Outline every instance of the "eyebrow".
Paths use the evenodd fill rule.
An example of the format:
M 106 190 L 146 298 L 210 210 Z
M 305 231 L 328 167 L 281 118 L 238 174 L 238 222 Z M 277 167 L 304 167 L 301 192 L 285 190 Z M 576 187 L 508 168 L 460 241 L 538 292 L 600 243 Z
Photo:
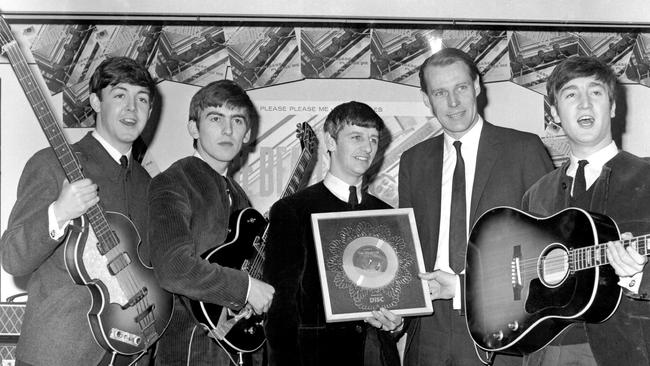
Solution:
M 586 86 L 589 87 L 601 87 L 605 90 L 607 88 L 606 84 L 602 82 L 595 80 L 597 81 L 592 81 Z M 572 84 L 568 84 L 564 86 L 558 91 L 561 93 L 567 90 L 573 90 L 578 89 L 578 86 Z
M 150 97 L 151 95 L 150 91 L 145 87 L 141 86 L 143 89 L 138 91 L 137 94 L 145 94 Z M 121 90 L 126 91 L 127 89 L 119 84 L 111 86 L 111 91 L 116 90 Z
M 221 117 L 225 117 L 225 114 L 217 111 L 215 110 L 211 110 L 206 114 L 206 118 L 207 117 L 214 115 Z M 236 117 L 241 118 L 247 120 L 247 116 L 244 114 L 233 114 L 232 113 L 231 118 Z

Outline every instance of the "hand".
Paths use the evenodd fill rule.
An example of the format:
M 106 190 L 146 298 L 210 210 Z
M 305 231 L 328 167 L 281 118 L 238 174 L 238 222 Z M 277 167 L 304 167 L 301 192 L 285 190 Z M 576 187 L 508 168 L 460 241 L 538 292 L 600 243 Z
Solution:
M 456 274 L 446 272 L 439 270 L 429 273 L 419 273 L 418 276 L 422 279 L 428 281 L 430 296 L 431 300 L 444 299 L 452 299 L 455 295 L 457 276 Z
M 63 183 L 61 191 L 57 199 L 53 205 L 54 213 L 57 219 L 59 226 L 61 226 L 70 220 L 75 219 L 81 216 L 91 207 L 99 202 L 99 197 L 97 193 L 97 185 L 93 183 L 90 179 L 86 178 L 69 184 L 67 178 Z
M 250 288 L 248 299 L 248 304 L 257 315 L 267 312 L 271 304 L 275 290 L 272 286 L 266 283 L 251 277 Z
M 373 317 L 364 319 L 365 322 L 368 323 L 376 328 L 381 329 L 386 331 L 395 332 L 399 331 L 403 328 L 404 320 L 402 317 L 384 308 L 380 308 L 379 310 L 372 311 Z
M 625 248 L 621 241 L 607 242 L 607 257 L 616 274 L 620 277 L 630 277 L 638 273 L 642 272 L 647 261 L 646 257 L 641 255 L 630 245 Z M 621 235 L 621 240 L 630 240 L 634 236 L 628 232 Z

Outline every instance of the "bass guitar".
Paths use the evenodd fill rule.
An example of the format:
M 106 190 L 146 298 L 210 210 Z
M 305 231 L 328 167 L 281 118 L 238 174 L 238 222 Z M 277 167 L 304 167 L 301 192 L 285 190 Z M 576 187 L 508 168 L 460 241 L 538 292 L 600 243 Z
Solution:
M 246 272 L 252 277 L 258 279 L 262 278 L 268 223 L 264 216 L 252 208 L 246 208 L 231 215 L 229 225 L 229 233 L 224 244 L 208 251 L 202 255 L 202 258 L 225 267 L 236 268 Z M 263 326 L 264 317 L 260 315 L 253 315 L 246 319 L 247 312 L 234 313 L 229 309 L 216 304 L 199 301 L 190 301 L 191 310 L 197 321 L 208 326 L 216 339 L 232 353 L 249 353 L 258 349 L 265 343 L 265 336 Z M 297 134 L 302 146 L 301 153 L 281 197 L 289 196 L 297 191 L 307 168 L 310 164 L 318 142 L 314 131 L 306 121 L 299 125 Z
M 140 237 L 133 223 L 124 215 L 116 212 L 104 211 L 97 203 L 70 225 L 65 243 L 65 265 L 75 283 L 87 286 L 92 296 L 92 302 L 88 315 L 89 324 L 96 342 L 108 351 L 128 355 L 143 352 L 158 340 L 170 322 L 173 306 L 172 295 L 160 288 L 151 268 L 147 267 L 141 262 L 138 252 Z M 77 159 L 43 93 L 7 23 L 0 16 L 0 39 L 3 51 L 8 58 L 48 140 L 69 181 L 74 182 L 84 179 L 83 170 Z
M 577 208 L 568 208 L 552 216 L 539 218 L 510 207 L 497 207 L 483 214 L 473 227 L 468 243 L 466 270 L 466 299 L 467 325 L 474 342 L 484 350 L 520 354 L 531 353 L 545 346 L 570 325 L 576 322 L 598 323 L 607 320 L 616 310 L 622 295 L 617 276 L 608 261 L 606 250 L 608 241 L 620 240 L 619 231 L 615 222 L 607 216 L 588 212 Z M 649 255 L 648 241 L 650 234 L 622 241 L 624 245 L 630 245 L 641 255 Z

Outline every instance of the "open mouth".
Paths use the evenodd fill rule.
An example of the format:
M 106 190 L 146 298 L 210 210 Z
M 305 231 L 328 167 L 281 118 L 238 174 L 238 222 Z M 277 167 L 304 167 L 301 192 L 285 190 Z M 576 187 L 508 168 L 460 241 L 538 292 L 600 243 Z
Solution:
M 133 118 L 123 118 L 119 120 L 121 121 L 120 122 L 125 125 L 129 126 L 133 126 L 137 124 L 137 120 Z
M 595 120 L 592 116 L 580 116 L 577 121 L 580 126 L 585 127 L 590 127 L 594 124 Z

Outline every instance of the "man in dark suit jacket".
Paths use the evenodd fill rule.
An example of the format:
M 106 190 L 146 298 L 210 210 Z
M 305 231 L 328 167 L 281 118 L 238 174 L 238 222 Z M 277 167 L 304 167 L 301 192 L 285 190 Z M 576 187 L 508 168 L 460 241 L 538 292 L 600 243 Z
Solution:
M 359 321 L 327 323 L 318 270 L 316 250 L 310 216 L 315 213 L 386 209 L 391 208 L 388 204 L 361 189 L 364 176 L 371 165 L 378 151 L 380 135 L 385 126 L 383 121 L 369 105 L 352 101 L 336 106 L 327 117 L 324 126 L 324 142 L 331 158 L 328 172 L 323 180 L 293 195 L 281 199 L 271 207 L 264 275 L 264 279 L 277 290 L 265 324 L 269 361 L 270 366 L 342 366 L 362 364 L 366 327 Z M 395 329 L 396 323 L 386 322 L 385 330 Z
M 650 165 L 646 160 L 624 151 L 619 151 L 612 137 L 612 119 L 616 111 L 617 76 L 608 64 L 594 57 L 576 56 L 566 59 L 555 68 L 547 80 L 547 88 L 553 119 L 566 133 L 571 151 L 569 159 L 565 164 L 542 178 L 525 193 L 522 203 L 524 209 L 540 216 L 551 216 L 570 206 L 609 216 L 617 225 L 618 230 L 645 236 L 650 230 L 650 188 L 647 182 L 650 175 Z M 599 292 L 615 298 L 619 286 L 623 288 L 625 296 L 620 298 L 617 310 L 607 321 L 597 324 L 579 323 L 559 335 L 544 348 L 525 357 L 525 366 L 570 365 L 650 365 L 650 308 L 647 302 L 650 297 L 650 271 L 646 257 L 639 254 L 634 242 L 624 245 L 617 241 L 608 243 L 607 256 L 610 266 L 600 266 L 598 270 Z M 578 290 L 567 308 L 579 308 L 575 299 L 592 293 L 592 286 L 581 286 L 591 280 L 577 281 Z M 607 314 L 612 311 L 603 306 L 599 313 Z M 623 239 L 632 240 L 630 233 L 624 233 Z M 644 239 L 639 239 L 639 248 L 643 248 Z M 597 297 L 593 304 L 600 304 Z
M 524 191 L 544 174 L 552 169 L 552 164 L 540 139 L 532 134 L 495 126 L 483 120 L 478 113 L 476 99 L 481 91 L 478 69 L 468 55 L 458 49 L 446 48 L 428 58 L 421 67 L 420 76 L 423 99 L 442 125 L 443 134 L 422 142 L 405 152 L 401 157 L 399 173 L 399 207 L 413 207 L 427 272 L 419 275 L 429 283 L 435 314 L 412 319 L 401 332 L 389 334 L 394 340 L 406 333 L 404 365 L 481 365 L 480 361 L 467 329 L 462 307 L 464 264 L 466 236 L 455 245 L 451 239 L 453 226 L 460 223 L 462 232 L 466 235 L 470 227 L 482 213 L 496 206 L 505 205 L 519 207 Z M 454 187 L 462 186 L 454 175 L 457 162 L 464 164 L 465 200 L 463 222 L 454 217 L 451 206 Z M 521 364 L 520 358 L 498 356 L 497 363 Z M 453 257 L 459 258 L 456 270 L 452 270 Z M 457 158 L 457 148 L 462 159 Z
M 85 286 L 75 284 L 66 268 L 70 250 L 65 241 L 74 241 L 78 233 L 73 221 L 86 213 L 88 209 L 98 204 L 102 210 L 117 212 L 128 216 L 146 243 L 147 203 L 144 199 L 150 179 L 149 174 L 132 155 L 132 144 L 147 125 L 156 94 L 155 83 L 144 66 L 127 57 L 110 57 L 101 62 L 89 80 L 89 103 L 95 113 L 96 129 L 71 146 L 86 178 L 69 183 L 53 149 L 49 147 L 39 151 L 27 162 L 19 182 L 16 201 L 0 243 L 3 269 L 15 276 L 31 275 L 27 288 L 29 294 L 16 355 L 16 366 L 119 365 L 131 364 L 131 358 L 107 352 L 94 340 L 87 314 L 91 308 L 99 304 Z M 79 266 L 96 278 L 105 279 L 109 277 L 104 265 L 84 260 Z M 128 235 L 120 234 L 126 246 L 138 244 Z M 90 234 L 84 246 L 88 248 L 95 245 Z M 150 356 L 145 356 L 139 363 L 144 364 Z
M 201 88 L 191 99 L 187 126 L 189 134 L 194 140 L 195 154 L 178 160 L 152 180 L 149 190 L 149 250 L 156 275 L 164 289 L 174 294 L 174 310 L 171 322 L 159 342 L 156 360 L 158 366 L 180 365 L 207 366 L 225 366 L 237 363 L 225 345 L 229 341 L 221 339 L 208 325 L 196 321 L 192 301 L 222 306 L 239 315 L 260 314 L 266 312 L 270 306 L 274 291 L 273 287 L 251 276 L 247 272 L 203 259 L 201 255 L 225 244 L 229 229 L 229 218 L 236 212 L 250 206 L 248 198 L 243 189 L 228 174 L 232 162 L 248 142 L 259 121 L 257 110 L 247 94 L 239 85 L 229 80 L 217 80 Z M 260 364 L 262 356 L 259 352 L 246 357 L 247 364 Z M 204 316 L 221 325 L 218 314 L 210 313 Z

